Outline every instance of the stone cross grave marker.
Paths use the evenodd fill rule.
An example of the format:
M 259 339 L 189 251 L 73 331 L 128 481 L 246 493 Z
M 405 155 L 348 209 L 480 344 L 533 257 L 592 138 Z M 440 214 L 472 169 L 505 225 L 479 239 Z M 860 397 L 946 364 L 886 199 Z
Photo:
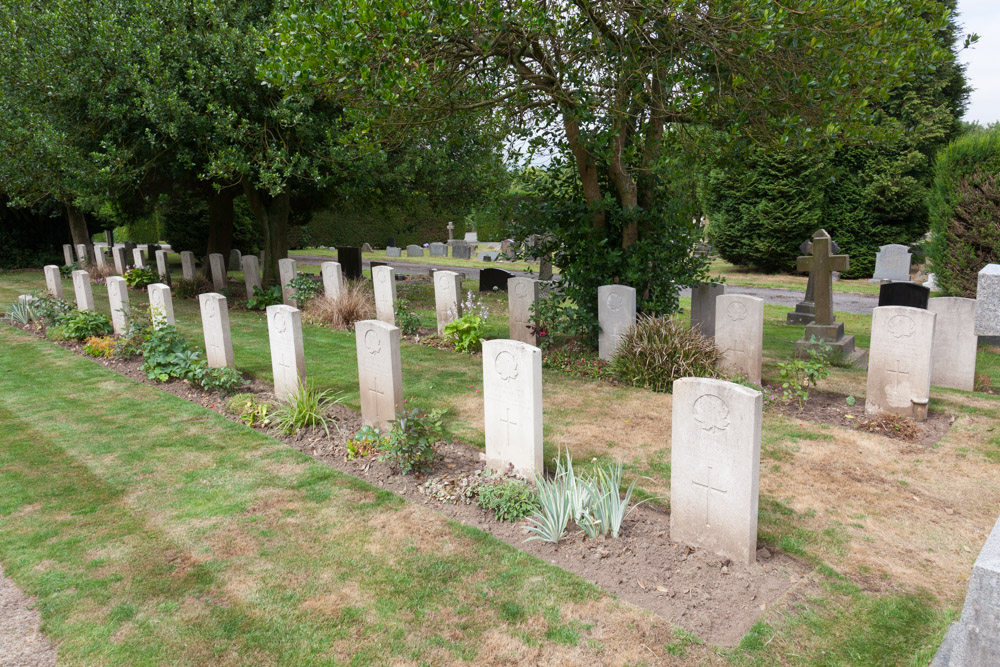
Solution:
M 876 265 L 873 276 L 868 282 L 872 283 L 910 281 L 910 264 L 912 255 L 908 246 L 899 244 L 890 244 L 888 245 L 880 246 L 880 250 L 876 253 Z
M 89 273 L 85 270 L 76 270 L 72 272 L 76 302 L 78 310 L 95 310 L 95 305 Z
M 170 287 L 162 283 L 155 283 L 148 286 L 149 304 L 151 315 L 152 324 L 155 329 L 159 329 L 165 326 L 174 325 L 175 321 L 172 303 L 172 296 Z
M 376 319 L 391 325 L 395 325 L 395 311 L 396 292 L 395 269 L 389 266 L 378 266 L 371 269 L 373 283 L 376 314 Z
M 289 286 L 290 281 L 296 278 L 297 274 L 297 265 L 296 260 L 289 258 L 279 259 L 279 277 L 281 288 L 283 304 L 296 307 L 297 303 L 294 297 L 295 290 Z
M 926 421 L 929 397 L 933 344 L 936 314 L 928 310 L 898 306 L 875 307 L 873 313 L 870 354 L 865 407 L 866 414 L 893 413 L 918 421 Z
M 974 391 L 978 337 L 975 333 L 976 300 L 962 297 L 935 297 L 929 299 L 928 310 L 936 315 L 932 351 L 931 385 L 969 391 Z
M 137 248 L 132 249 L 133 263 L 136 268 L 146 268 L 145 260 L 142 249 Z
M 248 297 L 253 296 L 255 288 L 262 288 L 259 261 L 257 257 L 253 255 L 246 255 L 241 258 L 241 265 L 244 275 L 245 288 Z
M 204 293 L 199 295 L 199 300 L 206 350 L 206 360 L 209 367 L 235 367 L 230 325 L 226 298 L 222 294 L 212 293 Z
M 130 305 L 128 290 L 128 286 L 124 278 L 117 276 L 110 276 L 105 279 L 109 300 L 113 327 L 115 335 L 120 335 L 124 333 L 126 329 L 128 320 Z
M 720 365 L 731 377 L 741 373 L 745 374 L 750 382 L 759 383 L 761 378 L 764 299 L 745 295 L 724 294 L 716 299 L 716 319 L 715 342 L 720 352 Z
M 115 268 L 115 272 L 120 275 L 123 275 L 128 269 L 126 258 L 126 248 L 122 245 L 117 245 L 112 248 L 112 256 Z
M 45 265 L 44 272 L 46 283 L 46 287 L 49 294 L 54 297 L 59 299 L 63 299 L 63 289 L 60 270 L 57 265 Z
M 64 265 L 69 266 L 73 264 L 75 259 L 74 254 L 73 246 L 70 244 L 66 244 L 62 245 L 64 257 Z
M 157 272 L 161 281 L 165 284 L 171 285 L 171 283 L 168 259 L 168 251 L 163 249 L 159 249 L 155 251 L 155 257 Z
M 210 270 L 213 286 L 217 293 L 226 289 L 227 275 L 224 256 L 220 253 L 211 253 L 209 256 L 209 262 Z
M 401 333 L 399 328 L 378 320 L 366 320 L 355 323 L 358 372 L 363 424 L 386 429 L 395 418 L 403 403 L 402 388 L 400 346 Z
M 449 241 L 453 240 L 454 227 L 454 223 L 451 221 L 449 221 L 446 226 Z
M 636 292 L 634 288 L 622 285 L 606 285 L 598 287 L 598 313 L 600 330 L 599 341 L 599 358 L 610 361 L 615 355 L 621 338 L 627 330 L 635 324 L 636 318 Z
M 269 306 L 266 310 L 275 394 L 279 399 L 284 400 L 296 393 L 300 383 L 305 383 L 306 375 L 300 311 L 292 306 L 282 304 Z
M 195 280 L 195 259 L 193 251 L 182 251 L 180 254 L 182 269 L 182 276 L 184 280 Z
M 338 262 L 323 262 L 321 265 L 321 274 L 324 288 L 325 297 L 332 300 L 339 299 L 343 292 L 343 276 L 341 267 Z
M 436 242 L 432 242 L 429 247 L 430 251 L 430 256 L 446 257 L 447 255 L 448 246 L 444 243 Z
M 977 336 L 1000 336 L 1000 264 L 989 264 L 979 271 L 977 281 L 975 332 Z
M 805 295 L 803 300 L 797 303 L 794 311 L 787 313 L 786 322 L 793 325 L 806 325 L 815 320 L 815 274 L 810 267 Z M 811 267 L 811 258 L 815 253 L 811 238 L 803 242 L 799 248 L 802 256 L 808 258 Z M 832 261 L 839 257 L 849 257 L 845 255 L 839 256 L 840 249 L 837 243 L 831 239 L 830 244 L 830 256 Z M 832 285 L 834 272 L 839 274 L 839 269 L 830 266 L 831 285 Z M 832 307 L 832 292 L 831 294 L 831 309 Z
M 406 247 L 406 252 L 408 257 L 424 257 L 424 252 L 421 246 L 411 244 Z
M 681 378 L 674 382 L 671 445 L 670 536 L 673 541 L 704 549 L 743 564 L 754 563 L 756 552 L 762 412 L 762 396 L 760 392 L 731 382 L 705 378 Z
M 451 271 L 436 271 L 433 275 L 435 298 L 435 304 L 437 324 L 437 331 L 439 335 L 443 333 L 445 325 L 457 319 L 463 315 L 460 301 L 461 287 L 461 278 L 458 273 Z
M 533 346 L 538 344 L 534 326 L 532 309 L 539 296 L 539 284 L 537 280 L 527 277 L 516 277 L 508 280 L 508 302 L 510 339 L 526 343 Z
M 362 278 L 363 274 L 363 255 L 360 247 L 353 246 L 337 247 L 338 256 L 336 260 L 340 263 L 344 277 L 350 280 L 358 280 Z
M 716 299 L 725 293 L 725 284 L 717 283 L 707 283 L 692 287 L 691 306 L 691 327 L 699 330 L 702 335 L 708 338 L 715 338 Z
M 543 472 L 542 405 L 542 385 L 541 352 L 538 348 L 520 341 L 496 339 L 483 342 L 483 359 L 484 407 L 487 466 L 495 470 L 505 470 L 511 464 L 516 473 L 529 479 Z

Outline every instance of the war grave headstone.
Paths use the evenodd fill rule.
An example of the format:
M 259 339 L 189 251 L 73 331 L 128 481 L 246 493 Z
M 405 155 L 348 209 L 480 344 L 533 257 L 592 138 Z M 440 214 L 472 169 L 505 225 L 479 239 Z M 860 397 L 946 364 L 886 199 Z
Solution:
M 105 270 L 109 264 L 108 254 L 107 256 L 108 249 L 103 246 L 96 246 L 96 244 L 94 249 L 96 266 L 100 269 Z
M 883 284 L 880 288 L 878 306 L 902 306 L 923 309 L 927 309 L 930 291 L 927 287 L 913 283 L 903 282 Z
M 760 392 L 731 382 L 706 378 L 682 378 L 674 382 L 671 435 L 670 537 L 672 541 L 704 549 L 742 564 L 752 564 L 756 559 L 756 553 L 762 413 L 762 396 Z
M 105 279 L 111 312 L 111 317 L 114 333 L 119 336 L 124 333 L 127 326 L 130 304 L 127 283 L 123 277 L 117 276 L 110 276 Z
M 184 280 L 194 280 L 196 271 L 195 266 L 195 259 L 193 251 L 182 251 L 180 254 L 182 269 L 182 276 Z
M 341 267 L 344 277 L 351 280 L 358 280 L 362 278 L 362 253 L 360 247 L 348 246 L 337 248 L 338 258 L 337 260 Z
M 171 290 L 168 285 L 161 283 L 155 283 L 148 286 L 149 305 L 150 309 L 152 324 L 155 329 L 159 329 L 166 326 L 175 324 Z
M 866 414 L 893 413 L 918 421 L 926 421 L 929 397 L 933 344 L 936 314 L 928 310 L 899 306 L 875 307 L 873 312 L 870 354 L 865 407 Z
M 112 256 L 115 272 L 119 275 L 123 275 L 128 269 L 128 265 L 126 259 L 126 248 L 120 244 L 112 248 Z
M 159 249 L 155 251 L 155 258 L 157 270 L 160 280 L 166 284 L 171 284 L 171 280 L 170 275 L 168 259 L 168 251 L 164 249 Z
M 976 336 L 1000 336 L 1000 264 L 989 264 L 979 271 L 977 281 L 975 330 Z
M 283 303 L 286 305 L 297 306 L 294 296 L 295 289 L 288 284 L 297 277 L 297 265 L 296 260 L 289 258 L 279 260 L 279 278 L 281 289 Z
M 543 449 L 542 428 L 543 424 L 541 351 L 536 347 L 520 341 L 496 339 L 483 342 L 483 393 L 487 467 L 496 470 L 506 470 L 511 464 L 516 473 L 529 479 L 543 473 Z
M 393 246 L 388 246 L 386 249 L 386 257 L 401 257 L 401 248 Z
M 209 367 L 235 367 L 230 325 L 226 298 L 222 294 L 212 293 L 204 293 L 199 295 L 199 300 L 206 350 L 206 360 Z
M 44 272 L 47 292 L 52 296 L 59 299 L 63 299 L 63 288 L 61 280 L 61 275 L 59 266 L 55 265 L 45 265 Z
M 636 320 L 636 292 L 634 288 L 622 285 L 605 285 L 598 288 L 598 313 L 600 330 L 599 339 L 599 358 L 605 360 L 612 360 L 617 350 L 620 339 L 628 329 L 634 325 Z
M 146 267 L 145 257 L 142 249 L 138 248 L 132 249 L 133 266 L 140 269 Z
M 343 290 L 343 277 L 341 268 L 339 262 L 323 262 L 321 265 L 321 275 L 323 283 L 325 297 L 334 300 L 341 297 Z
M 396 291 L 395 270 L 389 266 L 379 266 L 371 269 L 373 283 L 376 314 L 376 319 L 391 325 L 395 325 L 395 311 Z
M 296 393 L 300 383 L 305 383 L 306 375 L 300 311 L 292 306 L 283 304 L 268 306 L 266 310 L 275 395 L 283 401 Z
M 87 248 L 86 244 L 76 244 L 76 253 L 77 261 L 82 265 L 86 265 L 88 261 L 88 257 Z
M 448 247 L 446 243 L 434 242 L 429 245 L 430 256 L 445 257 L 447 256 L 447 251 Z
M 806 356 L 810 349 L 820 349 L 827 345 L 831 347 L 830 358 L 846 365 L 864 367 L 867 362 L 867 351 L 855 348 L 854 335 L 844 335 L 844 323 L 836 321 L 833 309 L 833 299 L 832 272 L 837 271 L 846 271 L 849 267 L 849 256 L 833 254 L 836 247 L 826 230 L 820 229 L 814 233 L 811 245 L 811 255 L 800 256 L 797 263 L 799 271 L 809 271 L 813 290 L 813 321 L 806 325 L 803 337 L 796 342 L 796 356 Z
M 209 263 L 213 287 L 218 293 L 226 289 L 227 279 L 227 274 L 224 256 L 220 253 L 211 253 L 209 256 Z
M 962 297 L 935 297 L 928 300 L 928 310 L 936 315 L 933 338 L 931 380 L 932 385 L 968 391 L 974 391 L 978 338 L 975 333 L 976 300 Z
M 691 304 L 691 312 L 690 316 L 692 329 L 697 328 L 703 336 L 714 339 L 715 333 L 716 299 L 725 293 L 725 285 L 721 283 L 706 283 L 692 287 Z
M 508 304 L 510 339 L 526 343 L 533 346 L 537 344 L 537 339 L 532 312 L 533 307 L 539 296 L 540 288 L 538 281 L 528 277 L 515 277 L 508 280 Z
M 75 260 L 73 246 L 70 244 L 65 244 L 61 247 L 63 248 L 64 262 L 65 266 L 69 266 L 73 264 Z
M 234 271 L 239 270 L 242 265 L 242 252 L 238 249 L 232 248 L 230 254 L 229 261 L 228 265 L 229 269 Z
M 804 299 L 796 304 L 795 310 L 786 314 L 786 323 L 792 325 L 807 325 L 815 320 L 815 304 L 814 300 L 815 288 L 814 272 L 810 270 Z M 811 239 L 807 239 L 799 247 L 802 256 L 813 255 L 813 245 Z M 831 239 L 831 254 L 840 254 L 840 249 L 836 242 Z M 831 269 L 831 280 L 834 280 L 834 274 L 840 274 Z
M 873 276 L 868 282 L 872 283 L 910 281 L 910 264 L 912 255 L 908 246 L 899 244 L 882 245 L 876 255 L 876 264 Z
M 744 373 L 750 382 L 761 383 L 763 328 L 763 299 L 746 295 L 725 294 L 717 297 L 716 302 L 715 343 L 720 352 L 720 365 L 731 377 Z
M 85 270 L 74 270 L 72 274 L 76 302 L 78 310 L 95 310 L 95 305 L 89 273 Z
M 510 272 L 505 270 L 493 268 L 486 268 L 479 271 L 479 282 L 480 280 L 479 291 L 482 292 L 507 291 L 508 282 L 514 275 Z
M 435 305 L 438 335 L 442 334 L 446 324 L 462 316 L 460 297 L 461 291 L 461 278 L 456 272 L 443 270 L 435 272 L 433 276 L 435 299 Z
M 472 247 L 464 242 L 452 245 L 452 257 L 456 259 L 471 259 L 471 255 Z
M 424 252 L 421 246 L 411 244 L 406 247 L 406 251 L 407 257 L 424 257 Z
M 397 411 L 403 406 L 400 347 L 401 332 L 399 328 L 378 320 L 365 320 L 355 323 L 361 409 L 364 424 L 387 429 L 396 416 Z
M 253 255 L 246 255 L 241 258 L 241 266 L 244 276 L 244 281 L 246 293 L 248 298 L 253 296 L 255 288 L 262 289 L 260 273 L 259 261 L 257 257 Z

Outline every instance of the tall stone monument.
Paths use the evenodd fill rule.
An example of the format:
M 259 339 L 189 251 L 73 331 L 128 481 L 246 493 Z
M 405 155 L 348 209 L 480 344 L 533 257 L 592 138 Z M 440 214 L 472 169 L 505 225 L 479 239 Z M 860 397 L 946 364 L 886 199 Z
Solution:
M 794 311 L 788 313 L 786 317 L 787 324 L 794 325 L 805 325 L 815 321 L 815 281 L 813 272 L 810 271 L 807 283 L 806 292 L 803 301 L 797 303 Z M 799 249 L 803 256 L 813 255 L 813 244 L 811 239 L 808 239 L 800 245 Z M 831 239 L 831 252 L 835 254 L 840 254 L 840 249 L 836 242 Z

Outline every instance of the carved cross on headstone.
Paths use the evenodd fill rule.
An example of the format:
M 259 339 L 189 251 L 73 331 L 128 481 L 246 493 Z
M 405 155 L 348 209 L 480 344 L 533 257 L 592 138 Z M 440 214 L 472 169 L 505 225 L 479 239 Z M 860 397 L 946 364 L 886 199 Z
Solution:
M 500 419 L 500 422 L 505 424 L 506 428 L 506 442 L 509 446 L 510 442 L 510 426 L 518 426 L 518 423 L 510 419 L 510 410 L 509 406 L 506 410 L 506 417 Z
M 895 362 L 895 368 L 889 368 L 885 372 L 893 378 L 893 388 L 898 390 L 902 375 L 903 376 L 909 376 L 909 372 L 900 369 L 901 362 L 897 359 Z
M 380 398 L 384 396 L 384 392 L 378 389 L 378 377 L 376 374 L 372 379 L 369 389 L 370 394 L 372 394 L 375 407 L 376 415 L 380 415 L 379 404 L 380 406 Z
M 832 285 L 832 271 L 846 271 L 849 267 L 849 259 L 847 255 L 831 254 L 838 250 L 833 243 L 829 234 L 821 228 L 813 235 L 811 255 L 798 257 L 797 265 L 798 271 L 807 271 L 811 274 L 809 280 L 813 287 L 813 300 L 815 304 L 815 323 L 821 325 L 830 325 L 834 324 Z
M 712 492 L 718 493 L 722 495 L 726 494 L 727 490 L 719 488 L 713 487 L 710 480 L 712 467 L 707 467 L 704 483 L 699 482 L 692 479 L 692 485 L 704 489 L 705 495 L 705 524 L 706 528 L 710 528 L 710 518 L 711 496 Z

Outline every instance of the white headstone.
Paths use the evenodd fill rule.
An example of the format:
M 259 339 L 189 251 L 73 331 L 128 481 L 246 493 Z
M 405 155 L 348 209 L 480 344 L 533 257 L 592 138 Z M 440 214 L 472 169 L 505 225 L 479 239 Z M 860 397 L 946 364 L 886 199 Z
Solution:
M 282 298 L 285 305 L 297 306 L 294 296 L 295 289 L 289 287 L 289 282 L 293 280 L 297 275 L 297 265 L 296 260 L 289 258 L 279 259 L 279 277 L 282 293 Z
M 927 279 L 922 285 L 926 287 L 933 292 L 934 291 L 939 291 L 940 288 L 936 281 L 936 274 L 932 272 L 928 274 Z
M 246 255 L 241 258 L 241 265 L 244 277 L 246 292 L 248 298 L 253 296 L 254 292 L 254 288 L 262 288 L 258 257 L 251 255 Z
M 77 244 L 76 247 L 77 260 L 82 264 L 86 264 L 88 259 L 87 252 L 87 246 L 84 244 Z
M 46 281 L 47 292 L 52 296 L 59 299 L 63 299 L 63 286 L 62 286 L 60 270 L 57 265 L 47 265 L 43 268 Z
M 720 352 L 720 368 L 732 376 L 745 374 L 749 381 L 756 383 L 761 382 L 762 362 L 763 322 L 764 301 L 760 298 L 744 295 L 736 295 L 724 294 L 716 298 L 715 334 L 715 343 Z
M 95 258 L 96 264 L 98 268 L 103 269 L 108 265 L 108 259 L 106 253 L 106 246 L 100 246 L 95 244 L 94 248 Z
M 519 475 L 530 478 L 543 473 L 542 391 L 541 351 L 536 347 L 520 341 L 497 339 L 483 342 L 483 365 L 485 433 L 487 467 L 504 471 L 511 464 Z
M 168 258 L 168 251 L 163 249 L 159 249 L 154 252 L 158 276 L 162 282 L 169 285 L 170 283 L 170 276 Z
M 182 269 L 182 276 L 184 280 L 194 280 L 196 271 L 195 264 L 195 257 L 193 251 L 182 251 L 180 254 Z
M 115 334 L 120 335 L 126 331 L 130 305 L 128 290 L 128 286 L 124 278 L 117 276 L 110 276 L 104 281 L 107 287 L 113 327 Z
M 909 246 L 897 244 L 882 245 L 876 255 L 876 264 L 873 277 L 869 282 L 904 282 L 910 280 L 910 263 L 912 255 L 909 251 Z
M 74 270 L 72 274 L 77 305 L 77 310 L 95 310 L 95 305 L 89 273 L 85 270 Z
M 973 392 L 975 383 L 978 338 L 975 333 L 976 299 L 957 297 L 933 297 L 928 300 L 928 310 L 936 314 L 932 351 L 931 385 Z
M 343 276 L 341 267 L 338 262 L 323 262 L 321 265 L 321 274 L 326 298 L 333 300 L 338 299 L 341 295 L 343 291 Z
M 162 283 L 149 284 L 148 288 L 150 315 L 153 327 L 156 329 L 175 324 L 174 314 L 172 304 L 172 296 L 170 287 Z
M 134 248 L 132 252 L 134 264 L 136 268 L 146 268 L 145 260 L 143 252 L 140 248 Z
M 214 289 L 218 292 L 220 292 L 226 289 L 227 276 L 224 256 L 220 253 L 210 253 L 209 260 L 210 270 Z
M 600 328 L 599 343 L 599 357 L 604 360 L 611 360 L 617 351 L 620 339 L 628 329 L 634 325 L 636 320 L 636 292 L 634 288 L 622 285 L 605 285 L 598 288 L 598 315 Z
M 975 332 L 977 336 L 1000 336 L 1000 264 L 988 264 L 978 273 L 976 303 Z
M 897 414 L 919 421 L 927 420 L 933 345 L 936 315 L 929 310 L 900 306 L 882 306 L 873 310 L 865 408 L 867 414 L 890 413 Z
M 275 395 L 280 399 L 285 399 L 295 394 L 300 383 L 305 383 L 306 377 L 300 310 L 283 304 L 268 306 L 266 310 L 267 316 Z
M 376 319 L 391 325 L 395 324 L 395 310 L 396 292 L 395 271 L 393 267 L 382 265 L 371 269 L 373 283 L 376 314 Z
M 355 323 L 359 383 L 363 424 L 383 428 L 387 428 L 403 405 L 400 348 L 401 333 L 399 328 L 378 320 L 363 320 Z
M 204 293 L 199 295 L 199 300 L 206 350 L 206 360 L 209 367 L 235 367 L 227 303 L 226 299 L 223 295 L 215 293 Z
M 539 296 L 539 282 L 533 278 L 525 277 L 508 278 L 508 303 L 510 339 L 523 342 L 532 345 L 537 345 L 537 336 L 535 332 L 532 309 Z
M 112 254 L 115 267 L 115 272 L 120 275 L 123 275 L 128 269 L 126 258 L 126 248 L 123 246 L 117 245 L 112 248 Z
M 65 265 L 69 266 L 73 264 L 75 260 L 73 246 L 70 244 L 63 244 L 64 261 Z
M 670 532 L 671 540 L 707 550 L 740 563 L 749 564 L 755 562 L 756 552 L 762 412 L 762 396 L 760 392 L 731 382 L 705 378 L 680 378 L 673 386 L 671 449 Z
M 460 298 L 461 290 L 461 278 L 458 273 L 450 271 L 436 271 L 433 275 L 437 325 L 437 331 L 439 335 L 443 333 L 445 325 L 461 317 L 462 313 Z

